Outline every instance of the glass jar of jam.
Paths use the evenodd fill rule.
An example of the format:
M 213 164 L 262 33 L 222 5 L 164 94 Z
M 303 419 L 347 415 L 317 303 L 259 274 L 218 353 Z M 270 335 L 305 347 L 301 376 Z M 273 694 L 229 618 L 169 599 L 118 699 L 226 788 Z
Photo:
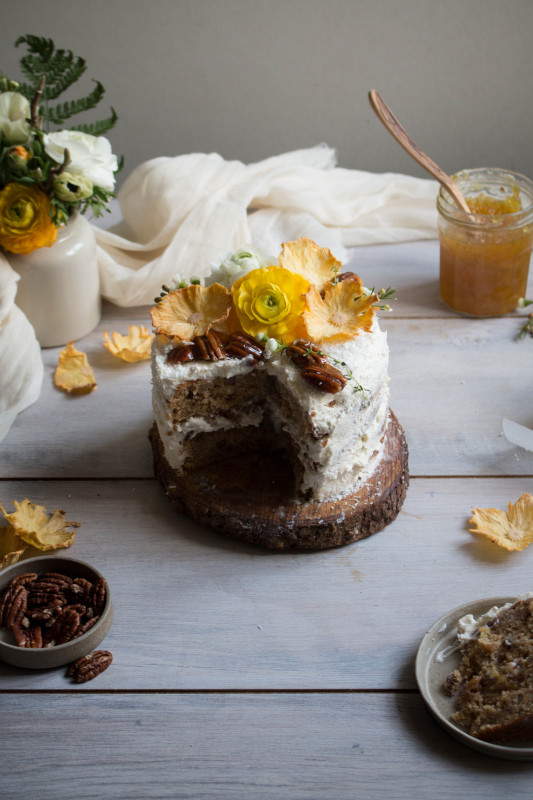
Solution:
M 478 317 L 502 315 L 515 310 L 521 297 L 525 297 L 533 237 L 533 182 L 523 175 L 499 169 L 480 168 L 462 171 L 454 176 L 472 212 L 468 214 L 458 207 L 445 189 L 441 187 L 437 201 L 440 249 L 440 298 L 455 311 Z

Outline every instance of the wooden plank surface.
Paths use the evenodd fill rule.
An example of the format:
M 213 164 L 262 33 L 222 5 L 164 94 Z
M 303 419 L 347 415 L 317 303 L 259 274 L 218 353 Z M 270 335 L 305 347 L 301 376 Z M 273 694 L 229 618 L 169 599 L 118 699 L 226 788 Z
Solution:
M 368 285 L 397 287 L 399 299 L 392 314 L 382 315 L 391 350 L 391 404 L 405 430 L 410 450 L 411 484 L 400 516 L 382 532 L 345 548 L 312 554 L 272 553 L 221 536 L 176 513 L 153 476 L 148 431 L 152 423 L 150 364 L 125 365 L 102 348 L 102 330 L 125 332 L 130 323 L 149 325 L 148 309 L 104 306 L 104 318 L 96 330 L 77 345 L 88 354 L 99 384 L 93 395 L 71 398 L 55 389 L 52 380 L 59 349 L 44 350 L 45 377 L 40 400 L 20 415 L 2 445 L 0 500 L 5 506 L 26 496 L 83 523 L 68 555 L 94 563 L 109 579 L 115 610 L 114 625 L 102 645 L 114 652 L 114 664 L 95 681 L 77 688 L 66 679 L 64 669 L 36 672 L 0 665 L 0 708 L 2 716 L 1 800 L 72 797 L 245 799 L 448 798 L 451 794 L 471 798 L 530 797 L 533 765 L 499 761 L 473 752 L 443 732 L 426 710 L 416 690 L 413 661 L 424 633 L 440 615 L 472 599 L 531 591 L 533 549 L 510 554 L 467 532 L 473 507 L 504 507 L 533 486 L 533 454 L 509 444 L 502 435 L 503 416 L 533 427 L 531 397 L 531 341 L 514 342 L 521 315 L 481 321 L 455 316 L 438 301 L 438 243 L 419 243 L 357 249 L 349 266 L 361 274 Z
M 517 343 L 513 338 L 518 325 L 515 318 L 476 320 L 464 318 L 436 319 L 402 319 L 383 315 L 383 327 L 387 330 L 390 349 L 391 405 L 406 433 L 410 452 L 411 475 L 533 475 L 533 453 L 510 445 L 502 434 L 502 417 L 533 427 L 533 408 L 531 402 L 531 339 Z M 151 450 L 147 437 L 152 422 L 150 365 L 146 362 L 125 365 L 102 348 L 102 331 L 106 329 L 127 333 L 129 322 L 146 322 L 146 315 L 127 318 L 106 318 L 97 329 L 77 345 L 87 353 L 99 386 L 91 395 L 71 397 L 54 387 L 53 380 L 59 348 L 44 350 L 45 375 L 40 400 L 18 416 L 2 446 L 0 478 L 118 478 L 153 478 Z
M 2 703 L 2 723 L 14 733 L 3 742 L 0 776 L 2 800 L 36 797 L 40 800 L 90 800 L 100 798 L 119 800 L 159 800 L 164 798 L 206 800 L 353 800 L 358 797 L 367 800 L 446 800 L 453 797 L 499 800 L 503 797 L 531 799 L 532 764 L 501 761 L 470 750 L 464 759 L 464 747 L 444 732 L 431 718 L 418 695 L 310 694 L 302 693 L 283 695 L 69 695 L 5 696 Z
M 8 482 L 2 485 L 3 498 L 28 498 L 67 511 L 67 518 L 83 522 L 68 555 L 88 561 L 103 572 L 110 584 L 115 611 L 114 623 L 104 645 L 114 653 L 113 665 L 86 689 L 194 689 L 415 689 L 414 656 L 425 631 L 445 612 L 468 601 L 488 596 L 520 594 L 532 590 L 533 547 L 521 553 L 507 553 L 486 540 L 468 533 L 467 523 L 474 506 L 505 508 L 532 485 L 528 478 L 499 479 L 414 479 L 399 517 L 381 533 L 344 548 L 311 554 L 274 553 L 233 541 L 201 527 L 175 512 L 155 481 Z M 75 690 L 62 669 L 34 673 L 0 665 L 1 688 Z

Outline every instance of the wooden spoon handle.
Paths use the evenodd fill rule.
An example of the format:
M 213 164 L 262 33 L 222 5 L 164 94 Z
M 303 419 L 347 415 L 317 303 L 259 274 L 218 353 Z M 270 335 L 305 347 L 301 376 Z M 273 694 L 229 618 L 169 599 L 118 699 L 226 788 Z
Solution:
M 401 124 L 378 92 L 372 89 L 369 93 L 370 104 L 380 120 L 391 134 L 411 157 L 424 168 L 444 186 L 462 210 L 469 214 L 471 213 L 467 203 L 457 184 L 415 143 Z

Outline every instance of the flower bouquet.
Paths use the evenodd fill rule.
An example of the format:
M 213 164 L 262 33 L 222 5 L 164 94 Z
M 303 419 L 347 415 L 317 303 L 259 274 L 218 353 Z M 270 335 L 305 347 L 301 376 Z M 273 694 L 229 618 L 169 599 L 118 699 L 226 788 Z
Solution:
M 101 100 L 105 90 L 97 80 L 92 91 L 83 98 L 53 105 L 54 101 L 77 81 L 86 70 L 86 62 L 69 51 L 56 49 L 52 40 L 30 35 L 17 38 L 15 46 L 26 44 L 29 53 L 20 60 L 21 69 L 26 81 L 19 83 L 0 74 L 0 247 L 10 253 L 26 255 L 39 248 L 52 246 L 57 239 L 58 231 L 75 212 L 85 213 L 89 208 L 96 217 L 108 208 L 108 203 L 114 192 L 115 174 L 119 168 L 118 158 L 112 153 L 110 142 L 102 135 L 114 126 L 118 118 L 113 108 L 109 118 L 93 123 L 81 124 L 65 129 L 63 124 L 74 115 L 94 108 Z M 51 124 L 60 130 L 50 131 Z

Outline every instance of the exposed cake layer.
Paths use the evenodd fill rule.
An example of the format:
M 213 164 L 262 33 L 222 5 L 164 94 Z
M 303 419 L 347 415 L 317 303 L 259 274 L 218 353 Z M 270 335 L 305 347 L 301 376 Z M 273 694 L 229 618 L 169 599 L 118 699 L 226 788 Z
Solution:
M 303 471 L 301 490 L 305 496 L 319 501 L 342 496 L 353 490 L 357 482 L 363 481 L 368 475 L 368 467 L 373 468 L 381 450 L 388 409 L 388 348 L 386 334 L 380 330 L 376 319 L 371 333 L 362 332 L 356 337 L 343 345 L 328 345 L 324 350 L 335 365 L 347 376 L 351 376 L 343 390 L 333 395 L 310 388 L 290 360 L 282 356 L 269 363 L 267 369 L 271 370 L 279 383 L 282 401 L 274 411 L 274 418 L 291 439 Z
M 460 685 L 457 709 L 452 718 L 458 724 L 466 728 L 473 736 L 488 741 L 533 739 L 533 598 L 528 597 L 496 610 L 496 614 L 478 627 L 475 635 L 467 640 L 462 652 L 460 668 L 449 677 L 450 683 Z
M 258 428 L 263 424 L 266 375 L 265 370 L 255 369 L 250 359 L 226 359 L 221 361 L 207 362 L 199 361 L 184 365 L 167 362 L 167 356 L 172 346 L 160 340 L 155 346 L 152 360 L 153 382 L 152 396 L 154 415 L 165 450 L 165 456 L 170 466 L 179 473 L 191 466 L 200 465 L 206 462 L 208 449 L 213 459 L 217 458 L 217 450 L 213 443 L 204 443 L 207 435 L 250 428 Z M 218 437 L 220 444 L 218 459 L 226 453 L 224 438 Z M 234 435 L 233 442 L 242 441 L 242 437 Z M 248 439 L 253 442 L 254 436 Z
M 296 461 L 301 496 L 318 501 L 339 497 L 348 493 L 374 469 L 382 449 L 388 410 L 388 348 L 386 336 L 375 319 L 372 331 L 363 332 L 343 345 L 329 345 L 323 349 L 331 360 L 348 378 L 345 388 L 336 394 L 322 392 L 308 384 L 301 376 L 301 371 L 283 351 L 256 365 L 251 358 L 181 363 L 167 363 L 167 356 L 173 345 L 162 337 L 155 339 L 152 356 L 154 414 L 169 465 L 180 473 L 198 460 L 206 447 L 216 458 L 216 446 L 194 447 L 213 433 L 246 428 L 245 447 L 264 446 L 265 436 L 274 446 L 281 442 L 290 446 L 292 458 Z M 221 457 L 225 452 L 222 441 L 219 448 Z M 235 443 L 239 438 L 235 433 L 230 439 Z

